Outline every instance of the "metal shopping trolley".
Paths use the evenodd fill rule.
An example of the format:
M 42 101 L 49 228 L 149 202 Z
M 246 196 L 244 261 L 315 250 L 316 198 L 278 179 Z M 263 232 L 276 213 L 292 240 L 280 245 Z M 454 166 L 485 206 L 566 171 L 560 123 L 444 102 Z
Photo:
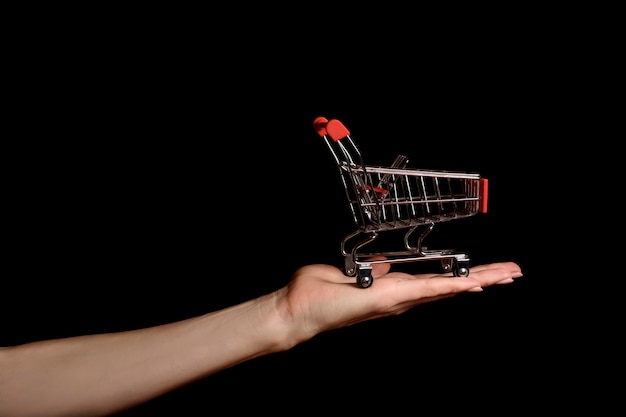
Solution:
M 344 274 L 355 278 L 359 287 L 366 288 L 373 284 L 372 265 L 379 263 L 388 263 L 439 260 L 445 272 L 451 272 L 456 277 L 469 275 L 469 258 L 466 254 L 451 250 L 428 250 L 423 244 L 424 239 L 433 229 L 436 223 L 473 216 L 478 213 L 487 213 L 488 180 L 477 174 L 459 172 L 407 169 L 408 157 L 399 154 L 389 167 L 365 165 L 360 152 L 348 130 L 339 120 L 317 117 L 313 124 L 316 131 L 323 138 L 337 165 L 345 192 L 357 229 L 343 238 L 341 242 L 341 250 L 344 260 Z M 396 251 L 361 252 L 364 247 L 377 239 L 380 233 L 393 230 L 403 230 L 403 249 Z M 414 235 L 418 237 L 414 243 L 410 243 Z

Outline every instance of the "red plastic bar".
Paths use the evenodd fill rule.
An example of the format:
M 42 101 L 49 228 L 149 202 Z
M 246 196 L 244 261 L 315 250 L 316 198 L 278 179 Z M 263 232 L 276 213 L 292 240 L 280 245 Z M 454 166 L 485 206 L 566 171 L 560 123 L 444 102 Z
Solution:
M 482 213 L 487 213 L 488 199 L 488 179 L 485 178 L 481 178 L 479 182 L 479 212 Z
M 313 123 L 314 128 L 321 137 L 327 136 L 327 132 L 326 127 L 328 122 L 327 118 L 320 116 L 315 119 Z
M 349 130 L 337 119 L 332 119 L 327 122 L 326 128 L 328 136 L 336 142 L 346 137 L 350 134 Z

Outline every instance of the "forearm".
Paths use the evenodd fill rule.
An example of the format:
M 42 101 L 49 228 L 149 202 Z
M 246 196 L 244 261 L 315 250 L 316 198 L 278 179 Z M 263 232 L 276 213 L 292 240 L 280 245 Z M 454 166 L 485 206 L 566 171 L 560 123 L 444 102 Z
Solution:
M 22 416 L 53 415 L 106 415 L 144 402 L 171 390 L 249 359 L 287 349 L 293 345 L 277 312 L 273 294 L 216 312 L 177 322 L 145 329 L 40 342 L 0 349 L 0 415 Z

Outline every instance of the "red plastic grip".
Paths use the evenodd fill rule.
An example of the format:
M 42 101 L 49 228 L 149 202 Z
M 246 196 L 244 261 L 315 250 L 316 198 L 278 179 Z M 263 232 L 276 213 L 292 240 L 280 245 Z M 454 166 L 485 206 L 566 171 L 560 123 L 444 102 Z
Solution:
M 479 204 L 479 212 L 482 213 L 487 213 L 488 199 L 488 179 L 484 178 L 481 178 L 479 182 L 479 197 L 480 195 Z
M 326 127 L 328 122 L 327 118 L 320 116 L 315 119 L 313 123 L 314 128 L 321 137 L 323 137 L 328 134 L 327 133 Z
M 327 122 L 326 129 L 328 136 L 336 142 L 346 137 L 350 134 L 349 130 L 337 119 L 333 119 Z

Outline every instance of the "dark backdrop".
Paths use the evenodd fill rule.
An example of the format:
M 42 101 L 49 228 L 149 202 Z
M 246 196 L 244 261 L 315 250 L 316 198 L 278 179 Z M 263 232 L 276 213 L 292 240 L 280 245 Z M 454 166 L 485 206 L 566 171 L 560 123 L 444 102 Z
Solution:
M 489 213 L 435 227 L 429 247 L 445 246 L 468 252 L 472 264 L 511 260 L 520 263 L 526 275 L 512 285 L 488 288 L 484 293 L 464 295 L 416 308 L 405 314 L 322 334 L 290 351 L 248 362 L 183 388 L 126 413 L 130 416 L 176 410 L 181 415 L 206 414 L 225 406 L 234 411 L 275 408 L 288 400 L 312 408 L 355 410 L 356 405 L 386 404 L 389 412 L 412 407 L 423 400 L 467 393 L 466 401 L 505 396 L 512 405 L 550 396 L 551 386 L 562 374 L 560 346 L 565 312 L 548 305 L 556 270 L 562 267 L 564 246 L 559 225 L 563 207 L 563 183 L 571 181 L 554 168 L 557 158 L 550 146 L 560 125 L 574 122 L 559 112 L 554 90 L 545 88 L 546 74 L 521 77 L 519 72 L 505 69 L 498 74 L 432 66 L 425 72 L 354 74 L 329 67 L 305 75 L 290 73 L 290 66 L 270 77 L 244 66 L 241 75 L 193 70 L 194 62 L 182 62 L 168 73 L 143 62 L 116 72 L 92 69 L 42 80 L 31 76 L 27 93 L 17 98 L 11 114 L 21 130 L 11 157 L 17 165 L 10 175 L 10 248 L 6 255 L 11 268 L 3 277 L 4 345 L 47 338 L 130 329 L 177 320 L 231 305 L 282 287 L 298 266 L 319 262 L 340 265 L 339 242 L 353 227 L 332 158 L 311 125 L 317 115 L 342 120 L 370 164 L 387 165 L 398 152 L 410 156 L 411 167 L 476 172 L 490 180 Z

